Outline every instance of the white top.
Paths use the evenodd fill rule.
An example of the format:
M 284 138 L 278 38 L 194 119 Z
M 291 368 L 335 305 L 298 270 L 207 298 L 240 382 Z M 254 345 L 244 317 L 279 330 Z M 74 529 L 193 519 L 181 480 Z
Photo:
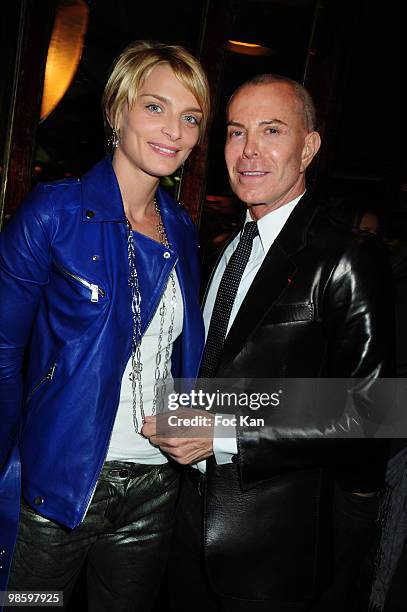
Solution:
M 182 332 L 183 322 L 183 305 L 182 296 L 175 269 L 173 273 L 175 282 L 176 298 L 173 334 L 171 344 L 168 343 L 168 332 L 172 307 L 171 303 L 173 290 L 170 277 L 154 316 L 142 338 L 141 347 L 143 405 L 145 415 L 151 415 L 153 405 L 156 359 L 161 322 L 160 309 L 164 298 L 166 306 L 163 329 L 160 370 L 161 378 L 164 364 L 166 347 L 170 346 L 170 357 L 168 363 L 168 369 L 169 375 L 166 381 L 166 390 L 170 392 L 173 385 L 173 379 L 171 373 L 171 356 L 173 343 Z M 135 432 L 133 421 L 133 409 L 132 386 L 129 376 L 131 372 L 131 359 L 130 359 L 123 374 L 119 405 L 113 428 L 106 460 L 115 460 L 126 461 L 144 464 L 161 464 L 167 462 L 167 458 L 143 436 Z M 140 430 L 142 423 L 139 402 L 137 400 L 137 416 Z
M 303 195 L 303 194 L 290 202 L 268 213 L 257 221 L 259 235 L 253 239 L 253 245 L 249 260 L 239 285 L 230 316 L 227 334 L 247 293 L 269 250 L 297 204 Z M 203 312 L 205 327 L 205 334 L 207 335 L 214 304 L 221 279 L 231 256 L 235 250 L 240 240 L 241 232 L 234 239 L 227 247 L 214 273 L 207 295 Z M 232 455 L 237 454 L 237 448 L 236 437 L 221 438 L 217 437 L 215 427 L 213 446 L 215 457 L 218 464 L 230 463 Z M 201 472 L 206 472 L 206 461 L 201 461 L 197 465 Z M 246 215 L 245 224 L 252 220 L 249 209 Z

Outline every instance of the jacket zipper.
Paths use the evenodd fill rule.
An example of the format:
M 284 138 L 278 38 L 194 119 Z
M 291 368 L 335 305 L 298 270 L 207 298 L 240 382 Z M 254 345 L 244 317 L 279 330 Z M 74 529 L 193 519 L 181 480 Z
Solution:
M 57 362 L 54 362 L 51 366 L 48 372 L 32 389 L 29 394 L 27 398 L 27 401 L 29 401 L 35 393 L 46 381 L 50 381 L 52 380 L 57 366 Z
M 112 435 L 114 423 L 115 422 L 118 409 L 118 405 L 114 417 L 112 424 L 109 439 L 107 446 L 105 450 L 105 456 L 103 461 L 101 465 L 97 471 L 97 476 L 91 487 L 90 492 L 87 497 L 86 502 L 86 506 L 84 511 L 79 521 L 76 523 L 75 528 L 82 524 L 87 514 L 88 510 L 93 498 L 104 463 L 106 459 L 107 451 L 109 447 Z
M 105 292 L 96 284 L 91 283 L 85 279 L 80 277 L 77 275 L 71 272 L 65 268 L 58 265 L 57 266 L 61 271 L 75 280 L 91 291 L 91 302 L 98 303 L 99 297 L 105 297 Z

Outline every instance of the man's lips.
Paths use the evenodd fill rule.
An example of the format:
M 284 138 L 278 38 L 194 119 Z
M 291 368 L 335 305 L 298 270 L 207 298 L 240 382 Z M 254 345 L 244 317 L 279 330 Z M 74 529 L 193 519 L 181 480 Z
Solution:
M 175 147 L 171 147 L 159 143 L 155 143 L 149 142 L 150 147 L 156 152 L 161 155 L 168 157 L 175 157 L 179 151 L 179 149 Z
M 269 172 L 258 170 L 237 170 L 238 175 L 243 178 L 248 180 L 259 179 L 265 177 L 268 173 Z

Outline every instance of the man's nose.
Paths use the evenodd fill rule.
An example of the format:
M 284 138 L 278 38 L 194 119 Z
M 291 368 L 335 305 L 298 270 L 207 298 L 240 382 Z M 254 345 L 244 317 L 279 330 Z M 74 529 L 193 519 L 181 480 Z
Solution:
M 246 139 L 243 151 L 243 157 L 249 158 L 256 157 L 259 155 L 259 150 L 258 143 L 256 138 L 249 135 L 248 135 Z

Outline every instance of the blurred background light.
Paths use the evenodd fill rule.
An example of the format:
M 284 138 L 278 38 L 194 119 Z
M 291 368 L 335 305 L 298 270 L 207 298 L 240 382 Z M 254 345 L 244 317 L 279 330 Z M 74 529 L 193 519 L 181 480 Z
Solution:
M 271 55 L 273 49 L 260 45 L 241 41 L 233 40 L 228 40 L 227 47 L 226 47 L 229 51 L 245 55 L 262 56 L 267 55 Z
M 87 25 L 89 9 L 86 3 L 82 0 L 59 0 L 56 16 L 47 56 L 40 120 L 41 122 L 52 112 L 64 95 L 73 80 L 81 57 Z

